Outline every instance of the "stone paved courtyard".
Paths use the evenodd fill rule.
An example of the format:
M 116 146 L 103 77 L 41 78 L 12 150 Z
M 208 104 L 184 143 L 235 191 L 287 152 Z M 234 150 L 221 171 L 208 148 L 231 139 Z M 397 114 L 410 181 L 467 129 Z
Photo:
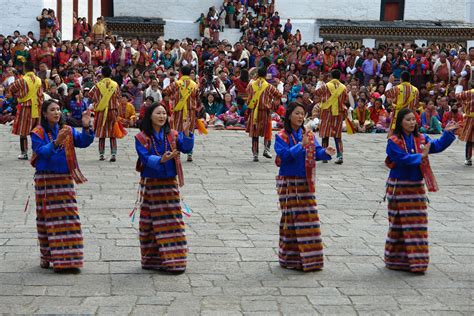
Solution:
M 430 196 L 429 216 L 431 264 L 425 276 L 385 270 L 382 259 L 387 224 L 386 205 L 381 203 L 387 171 L 383 164 L 386 140 L 384 135 L 345 135 L 345 163 L 341 166 L 318 163 L 316 187 L 325 247 L 325 270 L 306 274 L 280 269 L 277 259 L 279 213 L 274 178 L 277 171 L 272 160 L 263 159 L 258 163 L 251 162 L 249 138 L 242 132 L 210 131 L 209 136 L 196 136 L 195 163 L 184 163 L 186 184 L 182 195 L 195 214 L 186 219 L 190 252 L 186 274 L 175 276 L 146 271 L 140 268 L 137 231 L 138 221 L 132 224 L 128 215 L 135 203 L 138 175 L 134 170 L 136 158 L 131 135 L 119 142 L 118 163 L 98 162 L 97 142 L 87 149 L 78 151 L 79 163 L 89 182 L 78 187 L 78 199 L 85 240 L 85 267 L 79 275 L 59 275 L 39 268 L 39 249 L 36 238 L 34 200 L 32 181 L 33 171 L 28 162 L 17 161 L 18 139 L 9 134 L 10 127 L 0 125 L 0 313 L 152 315 L 166 314 L 173 315 L 310 315 L 318 314 L 369 315 L 472 315 L 474 311 L 474 169 L 463 166 L 464 143 L 456 141 L 444 154 L 430 156 L 441 190 Z M 32 194 L 29 213 L 23 211 L 28 194 Z

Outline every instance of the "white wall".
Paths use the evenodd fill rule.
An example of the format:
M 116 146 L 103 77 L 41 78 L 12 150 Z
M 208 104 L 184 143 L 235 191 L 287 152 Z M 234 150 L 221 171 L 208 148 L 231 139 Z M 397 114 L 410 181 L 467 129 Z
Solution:
M 469 7 L 468 2 L 473 2 L 469 0 L 456 0 L 447 2 L 446 0 L 405 0 L 405 9 L 404 20 L 440 20 L 465 21 L 469 21 L 469 12 L 468 14 Z
M 134 5 L 130 5 L 131 0 L 114 0 L 114 16 L 131 16 L 152 17 L 156 17 L 165 19 L 176 20 L 194 21 L 203 13 L 207 14 L 209 7 L 214 6 L 219 9 L 223 2 L 222 0 L 135 0 L 136 4 Z
M 71 0 L 63 0 L 62 3 L 61 29 L 62 35 L 62 39 L 65 40 L 72 40 L 73 36 L 73 1 Z
M 379 20 L 380 14 L 381 0 L 339 0 L 335 1 L 323 0 L 277 0 L 276 5 L 276 9 L 283 18 L 302 19 L 316 19 L 320 18 L 331 19 L 371 20 Z
M 12 34 L 15 30 L 19 30 L 23 34 L 27 34 L 28 31 L 33 31 L 36 37 L 39 37 L 39 23 L 35 18 L 40 15 L 43 7 L 43 1 L 19 0 L 14 1 L 6 0 L 0 0 L 1 15 L 0 26 L 0 33 L 6 36 Z
M 176 20 L 165 20 L 166 23 L 164 27 L 164 37 L 167 41 L 167 39 L 184 39 L 189 37 L 193 39 L 196 38 L 200 38 L 199 33 L 198 24 L 190 21 Z

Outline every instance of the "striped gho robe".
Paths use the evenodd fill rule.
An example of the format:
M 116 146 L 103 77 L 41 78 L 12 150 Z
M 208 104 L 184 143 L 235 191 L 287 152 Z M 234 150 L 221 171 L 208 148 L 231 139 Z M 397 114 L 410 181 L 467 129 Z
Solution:
M 32 100 L 27 100 L 23 102 L 18 101 L 18 110 L 15 119 L 12 131 L 13 134 L 26 137 L 31 134 L 30 133 L 36 126 L 39 122 L 39 118 L 32 118 Z M 29 88 L 26 82 L 22 77 L 13 83 L 9 88 L 9 92 L 13 95 L 19 99 L 24 98 L 29 92 Z M 39 107 L 39 113 L 41 110 L 41 106 L 44 100 L 43 95 L 43 90 L 41 86 L 37 91 L 37 96 Z
M 121 95 L 120 85 L 116 89 L 109 101 L 109 107 L 106 119 L 105 116 L 106 111 L 95 111 L 94 124 L 95 138 L 114 138 L 113 132 L 113 128 L 118 116 L 119 102 Z M 97 84 L 90 90 L 89 95 L 92 100 L 96 108 L 102 97 L 102 96 Z M 105 120 L 105 124 L 103 124 L 104 118 Z
M 456 96 L 458 100 L 460 100 L 463 104 L 464 120 L 462 124 L 463 125 L 459 135 L 459 139 L 466 142 L 474 142 L 474 89 L 470 89 L 472 90 L 462 92 Z
M 170 121 L 172 129 L 173 129 L 179 132 L 184 132 L 183 125 L 185 116 L 183 111 L 175 111 L 174 108 L 180 100 L 181 96 L 179 85 L 180 84 L 176 81 L 172 83 L 162 91 L 163 95 L 168 95 L 174 101 L 174 105 Z M 197 84 L 187 100 L 187 118 L 190 123 L 190 132 L 194 131 L 196 123 L 196 111 L 198 107 L 199 103 L 199 87 Z M 182 80 L 186 89 L 192 80 L 191 79 Z
M 396 107 L 391 113 L 390 117 L 391 119 L 390 131 L 388 136 L 390 136 L 394 130 L 398 112 L 405 107 L 407 107 L 412 110 L 414 110 L 417 108 L 419 101 L 419 92 L 417 88 L 407 82 L 402 82 L 401 84 L 392 87 L 386 90 L 385 93 L 386 98 L 393 100 L 392 104 Z
M 332 137 L 337 138 L 341 138 L 342 134 L 342 126 L 347 114 L 345 104 L 348 98 L 348 94 L 345 89 L 338 97 L 338 115 L 333 115 L 331 109 L 331 108 L 325 110 L 321 109 L 321 123 L 319 133 L 320 137 L 323 138 Z M 329 89 L 327 84 L 323 84 L 315 90 L 314 94 L 321 99 L 321 104 L 327 101 L 331 96 L 331 92 Z
M 269 84 L 262 93 L 258 101 L 257 121 L 254 123 L 255 109 L 250 109 L 246 130 L 250 137 L 265 137 L 265 140 L 270 140 L 272 134 L 271 111 L 276 109 L 277 105 L 282 95 L 275 87 Z M 252 85 L 256 81 L 250 81 L 247 87 L 248 103 L 252 100 L 255 94 L 255 91 Z M 259 78 L 260 82 L 258 83 L 260 87 L 266 79 Z

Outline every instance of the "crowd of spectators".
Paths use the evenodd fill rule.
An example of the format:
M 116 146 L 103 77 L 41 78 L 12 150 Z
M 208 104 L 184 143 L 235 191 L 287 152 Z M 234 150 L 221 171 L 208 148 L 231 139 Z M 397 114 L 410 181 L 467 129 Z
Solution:
M 462 105 L 455 99 L 455 93 L 470 88 L 471 76 L 471 62 L 474 58 L 474 48 L 454 47 L 438 44 L 420 47 L 411 43 L 401 43 L 388 46 L 380 45 L 375 48 L 353 46 L 335 41 L 303 44 L 299 30 L 294 31 L 289 19 L 282 26 L 278 12 L 274 12 L 274 1 L 249 0 L 245 1 L 225 1 L 219 10 L 212 8 L 198 19 L 201 38 L 176 40 L 159 38 L 152 41 L 130 38 L 125 39 L 109 33 L 102 17 L 91 27 L 85 18 L 74 17 L 73 40 L 62 40 L 59 22 L 51 9 L 44 9 L 37 19 L 40 25 L 40 34 L 14 32 L 11 36 L 0 35 L 1 84 L 0 89 L 0 123 L 12 122 L 15 114 L 16 101 L 8 92 L 9 85 L 21 75 L 24 62 L 31 61 L 35 66 L 37 74 L 41 79 L 46 97 L 57 99 L 69 124 L 79 125 L 83 109 L 92 106 L 88 94 L 92 86 L 101 79 L 101 68 L 109 65 L 113 70 L 113 79 L 120 85 L 122 92 L 120 115 L 125 125 L 131 127 L 137 126 L 145 108 L 154 102 L 160 102 L 171 108 L 174 101 L 161 91 L 179 77 L 181 66 L 189 65 L 193 67 L 192 78 L 201 85 L 201 103 L 198 116 L 205 119 L 208 124 L 220 129 L 229 128 L 237 129 L 245 127 L 247 116 L 247 87 L 259 67 L 267 68 L 267 80 L 284 94 L 272 116 L 275 129 L 281 126 L 286 104 L 297 100 L 307 108 L 307 125 L 316 130 L 319 124 L 319 99 L 314 93 L 319 81 L 326 81 L 328 73 L 335 68 L 342 72 L 342 81 L 350 92 L 347 107 L 348 118 L 355 120 L 358 132 L 386 132 L 390 124 L 389 117 L 394 100 L 385 96 L 387 84 L 397 84 L 403 71 L 411 72 L 411 83 L 421 91 L 418 115 L 419 125 L 428 133 L 439 133 L 449 120 L 462 121 Z M 241 40 L 233 44 L 218 37 L 224 27 L 239 28 L 242 32 Z

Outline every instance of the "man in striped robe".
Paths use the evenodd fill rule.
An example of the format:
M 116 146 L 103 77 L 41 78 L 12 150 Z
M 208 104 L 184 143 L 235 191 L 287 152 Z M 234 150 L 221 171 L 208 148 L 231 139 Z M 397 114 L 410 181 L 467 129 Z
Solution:
M 398 86 L 393 86 L 395 79 L 392 74 L 389 78 L 389 82 L 386 87 L 385 95 L 387 99 L 392 99 L 394 108 L 391 113 L 391 121 L 390 130 L 387 137 L 391 136 L 395 127 L 397 116 L 400 110 L 406 107 L 412 110 L 416 109 L 419 102 L 419 93 L 418 89 L 414 86 L 410 84 L 411 76 L 409 72 L 405 71 L 401 73 L 401 82 Z
M 184 121 L 189 120 L 190 124 L 190 132 L 194 131 L 196 123 L 196 115 L 199 103 L 199 87 L 197 83 L 190 78 L 191 73 L 193 69 L 189 64 L 181 68 L 181 78 L 178 80 L 172 83 L 162 91 L 164 96 L 169 96 L 174 101 L 173 112 L 171 115 L 172 120 L 170 122 L 173 129 L 179 132 L 184 132 L 183 125 L 184 127 Z M 192 152 L 188 154 L 187 162 L 192 162 Z
M 275 104 L 279 105 L 279 100 L 282 95 L 276 88 L 267 82 L 265 78 L 267 74 L 266 68 L 258 68 L 258 78 L 248 84 L 247 89 L 249 104 L 248 108 L 251 111 L 248 120 L 246 130 L 250 137 L 252 137 L 252 145 L 253 161 L 258 162 L 258 157 L 259 137 L 264 137 L 264 143 L 265 147 L 263 156 L 270 159 L 272 156 L 270 152 L 272 133 L 271 111 L 275 109 Z
M 117 139 L 114 133 L 114 126 L 117 120 L 118 116 L 119 101 L 121 96 L 120 87 L 117 83 L 110 78 L 111 74 L 111 69 L 105 66 L 102 70 L 103 79 L 99 82 L 90 90 L 89 95 L 93 101 L 95 114 L 94 125 L 95 137 L 99 139 L 99 158 L 101 161 L 105 160 L 105 139 L 110 138 L 111 155 L 110 162 L 116 162 L 117 146 Z
M 335 162 L 337 164 L 343 164 L 342 124 L 347 115 L 347 110 L 345 104 L 348 98 L 348 94 L 345 85 L 339 81 L 341 74 L 340 70 L 332 70 L 330 74 L 330 81 L 326 83 L 319 81 L 317 90 L 313 93 L 321 99 L 321 124 L 319 133 L 322 139 L 322 145 L 325 149 L 329 144 L 329 138 L 333 137 L 335 140 L 337 155 Z
M 21 152 L 17 159 L 28 160 L 28 142 L 27 137 L 30 133 L 39 123 L 40 112 L 43 101 L 43 92 L 41 79 L 34 74 L 34 65 L 28 61 L 24 66 L 24 71 L 25 75 L 21 78 L 15 81 L 9 88 L 9 93 L 17 97 L 18 103 L 18 109 L 12 130 L 12 134 L 20 136 L 20 146 Z
M 464 109 L 464 120 L 462 128 L 459 135 L 459 139 L 466 142 L 465 157 L 466 158 L 465 163 L 466 166 L 472 166 L 472 153 L 474 141 L 474 89 L 470 89 L 472 90 L 462 92 L 462 93 L 456 95 L 456 98 L 463 103 Z

